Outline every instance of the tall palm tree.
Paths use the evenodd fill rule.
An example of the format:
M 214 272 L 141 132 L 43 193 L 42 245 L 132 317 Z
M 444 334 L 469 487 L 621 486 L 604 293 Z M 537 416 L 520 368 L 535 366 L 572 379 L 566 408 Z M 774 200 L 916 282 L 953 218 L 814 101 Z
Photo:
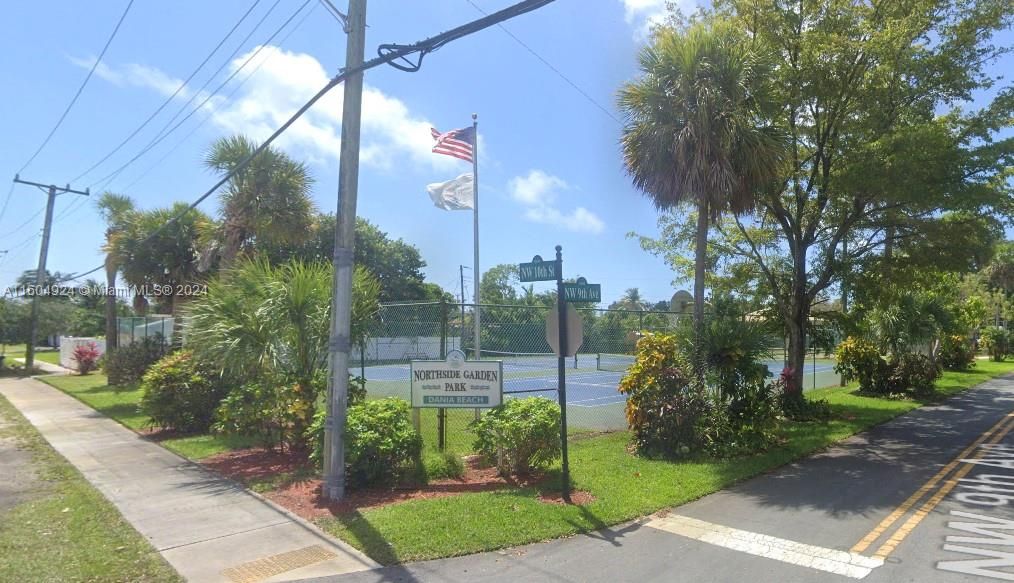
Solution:
M 111 350 L 115 348 L 117 344 L 116 305 L 116 296 L 112 292 L 116 285 L 116 279 L 117 273 L 123 262 L 123 258 L 117 253 L 120 247 L 117 243 L 118 239 L 125 233 L 132 214 L 136 212 L 132 199 L 127 196 L 105 191 L 97 201 L 97 206 L 102 217 L 106 223 L 106 241 L 102 249 L 106 252 L 105 267 L 107 283 L 107 292 L 105 302 L 105 327 L 106 349 Z
M 782 158 L 784 139 L 778 130 L 762 121 L 769 106 L 762 88 L 766 73 L 765 61 L 732 25 L 719 19 L 682 29 L 661 28 L 639 55 L 640 78 L 621 87 L 618 104 L 627 117 L 621 140 L 625 166 L 635 185 L 662 211 L 685 205 L 696 206 L 694 313 L 695 330 L 701 331 L 704 315 L 704 288 L 708 226 L 724 212 L 743 213 L 752 210 L 759 190 L 773 180 Z
M 284 245 L 302 243 L 310 236 L 316 212 L 309 193 L 313 181 L 305 165 L 290 158 L 284 153 L 269 147 L 229 180 L 221 195 L 220 204 L 222 224 L 210 255 L 217 255 L 223 268 L 230 266 L 237 256 L 253 247 L 256 241 L 261 241 Z M 257 144 L 242 135 L 219 139 L 211 147 L 204 163 L 210 168 L 221 173 L 231 172 L 256 150 Z

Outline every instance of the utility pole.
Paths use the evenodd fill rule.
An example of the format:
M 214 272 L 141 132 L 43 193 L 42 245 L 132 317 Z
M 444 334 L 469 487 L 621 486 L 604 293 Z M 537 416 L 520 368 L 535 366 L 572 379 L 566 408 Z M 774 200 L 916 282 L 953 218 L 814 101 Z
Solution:
M 353 267 L 354 235 L 358 182 L 363 72 L 356 72 L 345 78 L 340 157 L 338 204 L 333 262 L 334 266 L 334 278 L 329 345 L 329 373 L 324 460 L 325 496 L 332 500 L 342 500 L 345 494 L 345 476 L 344 433 L 346 422 L 348 386 L 348 364 L 351 345 L 351 302 Z M 356 69 L 363 65 L 365 41 L 365 16 L 367 0 L 349 0 L 346 27 L 347 38 L 345 71 Z
M 37 344 L 39 307 L 40 298 L 45 282 L 46 266 L 51 230 L 55 200 L 59 194 L 70 193 L 86 196 L 90 195 L 89 189 L 82 191 L 71 189 L 69 184 L 64 187 L 60 187 L 22 180 L 16 175 L 13 182 L 33 186 L 48 192 L 47 202 L 41 247 L 36 276 L 36 288 L 32 296 L 32 303 L 30 317 L 30 335 L 29 342 L 26 347 L 25 366 L 26 373 L 30 374 L 34 366 L 35 345 Z

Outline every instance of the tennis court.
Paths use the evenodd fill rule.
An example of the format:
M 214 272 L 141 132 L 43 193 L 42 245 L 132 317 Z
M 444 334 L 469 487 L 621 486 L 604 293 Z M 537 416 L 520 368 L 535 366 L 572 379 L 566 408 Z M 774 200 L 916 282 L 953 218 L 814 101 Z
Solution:
M 590 409 L 611 407 L 625 402 L 625 396 L 616 391 L 621 378 L 634 359 L 632 355 L 604 354 L 580 354 L 567 360 L 567 407 Z M 500 353 L 484 351 L 483 358 L 487 360 L 499 360 L 503 362 L 504 376 L 504 393 L 510 397 L 542 396 L 557 400 L 557 359 L 553 354 L 533 353 Z M 396 396 L 409 400 L 409 385 L 410 365 L 405 363 L 368 366 L 364 368 L 368 393 L 372 396 Z M 804 385 L 806 389 L 837 385 L 838 377 L 833 371 L 834 363 L 832 359 L 818 358 L 808 362 L 805 369 Z M 772 375 L 778 374 L 785 364 L 780 360 L 764 361 Z

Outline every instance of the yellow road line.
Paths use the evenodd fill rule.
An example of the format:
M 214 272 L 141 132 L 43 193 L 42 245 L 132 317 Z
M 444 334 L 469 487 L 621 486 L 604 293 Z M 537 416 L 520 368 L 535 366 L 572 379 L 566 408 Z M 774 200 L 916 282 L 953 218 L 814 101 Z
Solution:
M 921 487 L 885 518 L 861 540 L 849 550 L 854 553 L 862 553 L 889 529 L 897 520 L 903 516 L 927 493 L 942 479 L 952 471 L 959 464 L 961 459 L 967 458 L 970 453 L 997 431 L 1014 416 L 1014 412 L 1007 415 L 985 432 Z
M 973 467 L 973 464 L 966 464 L 941 486 L 938 491 L 915 512 L 877 551 L 873 556 L 884 560 L 943 499 Z M 1014 427 L 1011 423 L 989 440 L 990 444 L 999 443 Z M 983 457 L 986 453 L 980 450 L 972 458 L 976 459 Z

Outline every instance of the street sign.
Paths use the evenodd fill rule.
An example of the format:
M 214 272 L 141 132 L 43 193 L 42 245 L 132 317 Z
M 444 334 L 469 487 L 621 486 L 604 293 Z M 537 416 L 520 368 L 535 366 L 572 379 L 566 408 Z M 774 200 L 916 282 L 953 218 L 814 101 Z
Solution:
M 558 264 L 556 261 L 543 261 L 540 255 L 535 255 L 531 263 L 521 263 L 518 265 L 519 269 L 519 277 L 521 282 L 548 281 L 553 281 L 559 279 Z
M 601 302 L 601 288 L 600 284 L 588 284 L 582 276 L 574 283 L 563 283 L 563 288 L 564 300 L 568 302 Z
M 583 342 L 583 321 L 576 309 L 568 308 L 566 312 L 566 324 L 568 343 L 568 349 L 563 356 L 571 357 L 576 355 Z M 546 317 L 546 339 L 556 355 L 560 357 L 559 326 L 559 313 L 557 307 L 553 305 Z
M 412 406 L 418 408 L 483 408 L 494 407 L 502 403 L 503 368 L 502 361 L 465 360 L 465 354 L 459 350 L 453 350 L 448 355 L 446 360 L 419 360 L 410 362 L 410 377 Z

